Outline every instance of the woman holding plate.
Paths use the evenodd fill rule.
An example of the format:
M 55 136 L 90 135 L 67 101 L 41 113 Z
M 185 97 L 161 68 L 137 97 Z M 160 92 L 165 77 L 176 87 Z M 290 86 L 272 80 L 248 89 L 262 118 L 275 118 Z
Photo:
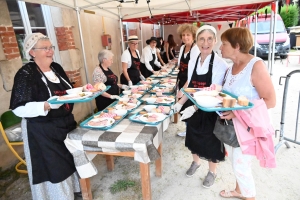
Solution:
M 110 68 L 113 62 L 113 58 L 114 54 L 109 50 L 103 49 L 105 50 L 100 51 L 98 55 L 98 59 L 100 64 L 94 70 L 93 74 L 93 78 L 94 84 L 99 83 L 103 83 L 107 86 L 111 86 L 111 88 L 109 89 L 101 95 L 95 98 L 98 111 L 102 111 L 103 110 L 117 99 L 119 99 L 120 89 L 120 88 L 125 89 L 125 85 L 118 84 L 118 77 L 114 74 Z
M 157 59 L 156 48 L 157 41 L 156 37 L 151 37 L 150 39 L 146 40 L 147 45 L 148 44 L 143 50 L 141 60 L 141 72 L 144 77 L 147 78 L 157 71 L 159 71 L 161 68 L 162 67 L 160 63 Z
M 262 99 L 264 101 L 266 108 L 273 108 L 276 104 L 276 95 L 273 84 L 267 69 L 263 60 L 250 54 L 249 51 L 253 44 L 253 38 L 251 32 L 246 28 L 230 28 L 221 35 L 222 44 L 220 48 L 223 57 L 233 61 L 233 66 L 229 68 L 226 76 L 226 80 L 224 84 L 223 89 L 232 93 L 237 96 L 244 96 L 251 101 Z M 225 147 L 229 157 L 232 162 L 233 171 L 236 178 L 236 184 L 235 189 L 228 191 L 222 190 L 219 195 L 225 198 L 235 198 L 251 200 L 255 200 L 256 192 L 255 185 L 251 167 L 251 163 L 254 156 L 252 155 L 244 154 L 242 150 L 242 143 L 240 146 L 235 148 L 226 144 Z M 235 119 L 237 116 L 231 111 L 222 112 L 223 116 L 220 118 L 228 120 Z M 268 147 L 255 143 L 255 144 L 261 146 L 258 149 L 268 149 Z M 264 156 L 264 160 L 268 160 L 268 157 Z M 268 115 L 267 111 L 265 111 L 264 115 Z M 274 145 L 270 145 L 272 150 Z
M 141 73 L 140 70 L 140 55 L 138 49 L 138 42 L 141 42 L 139 41 L 137 36 L 134 35 L 129 37 L 127 42 L 129 47 L 123 52 L 121 59 L 122 63 L 123 74 L 122 72 L 120 79 L 121 79 L 121 84 L 124 84 L 129 86 L 136 85 L 140 80 L 144 80 L 145 79 Z
M 178 88 L 177 98 L 182 98 L 183 94 L 180 90 L 182 87 L 186 88 L 188 83 L 187 84 L 188 63 L 190 59 L 190 53 L 195 44 L 195 40 L 197 28 L 194 25 L 190 24 L 183 24 L 178 27 L 177 32 L 182 40 L 184 44 L 184 45 L 181 46 L 179 54 L 178 64 L 179 68 L 179 72 L 177 76 L 177 90 Z M 186 132 L 181 132 L 177 135 L 182 137 L 186 136 Z M 197 46 L 195 49 L 198 50 Z
M 187 107 L 182 113 L 181 121 L 187 119 L 187 128 L 185 146 L 192 152 L 193 161 L 190 167 L 186 172 L 186 176 L 190 177 L 193 176 L 196 171 L 200 166 L 200 158 L 208 161 L 209 166 L 209 170 L 202 184 L 204 188 L 210 188 L 214 183 L 216 176 L 216 167 L 218 162 L 224 161 L 225 153 L 223 144 L 216 137 L 213 133 L 214 126 L 218 115 L 214 112 L 205 112 L 199 109 L 184 95 L 174 107 L 174 111 L 177 112 L 181 109 L 183 104 L 188 100 L 189 107 Z M 222 85 L 225 73 L 227 69 L 227 63 L 221 58 L 213 52 L 213 48 L 216 43 L 216 29 L 213 27 L 208 25 L 204 25 L 198 29 L 196 35 L 197 45 L 201 53 L 196 57 L 191 57 L 188 66 L 188 88 L 199 88 L 208 87 L 212 84 Z
M 74 193 L 80 192 L 79 178 L 74 163 L 73 157 L 64 144 L 67 134 L 75 128 L 77 124 L 72 113 L 73 108 L 73 104 L 50 104 L 46 101 L 53 96 L 61 96 L 66 94 L 66 90 L 72 88 L 71 84 L 63 68 L 57 63 L 53 62 L 54 47 L 48 37 L 40 33 L 32 33 L 27 36 L 24 41 L 24 48 L 26 55 L 30 62 L 21 67 L 16 74 L 14 80 L 10 103 L 10 107 L 15 115 L 23 118 L 21 123 L 24 146 L 24 150 L 32 196 L 32 200 L 49 199 L 59 199 L 74 200 Z

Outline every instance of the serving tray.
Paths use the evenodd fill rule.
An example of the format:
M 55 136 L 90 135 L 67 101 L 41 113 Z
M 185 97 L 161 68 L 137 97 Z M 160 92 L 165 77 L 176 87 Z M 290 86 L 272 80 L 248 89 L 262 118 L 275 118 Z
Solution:
M 108 110 L 103 110 L 105 111 L 101 111 L 97 113 L 80 123 L 80 127 L 92 129 L 104 130 L 108 130 L 113 128 L 127 116 L 130 112 L 131 111 L 129 111 L 119 119 L 118 120 L 114 119 L 115 121 L 111 126 L 101 127 L 97 127 L 88 125 L 88 122 L 93 119 L 95 115 L 99 115 L 100 113 L 104 112 L 108 113 Z
M 113 107 L 118 104 L 116 103 L 119 101 L 115 101 L 115 102 L 108 106 L 105 110 L 98 112 L 97 113 L 80 123 L 80 127 L 92 129 L 104 130 L 108 130 L 113 128 L 119 123 L 126 117 L 127 117 L 127 115 L 136 109 L 141 105 L 141 103 L 140 101 L 138 102 L 136 107 L 131 110 L 128 110 L 126 114 L 124 115 L 119 119 L 118 120 L 114 119 L 115 121 L 111 126 L 105 127 L 96 127 L 88 125 L 88 122 L 93 119 L 95 115 L 98 115 L 103 112 L 108 113 L 108 112 L 107 108 L 112 107 Z
M 111 86 L 106 86 L 106 89 L 102 91 L 97 92 L 86 98 L 80 99 L 76 99 L 62 100 L 58 100 L 57 98 L 49 100 L 48 99 L 48 103 L 54 104 L 71 103 L 79 103 L 88 102 L 94 99 L 108 90 Z
M 222 111 L 237 110 L 248 109 L 253 107 L 254 105 L 250 100 L 248 106 L 241 106 L 236 103 L 235 107 L 231 107 L 225 108 L 220 106 L 222 105 L 215 107 L 203 107 L 199 105 L 196 101 L 191 95 L 192 94 L 185 91 L 184 92 L 184 88 L 181 88 L 181 90 L 196 106 L 200 109 L 207 112 Z M 223 93 L 227 94 L 236 99 L 238 98 L 237 96 L 227 91 L 223 90 L 222 89 L 222 93 Z M 200 89 L 194 88 L 197 90 L 199 90 Z
M 129 120 L 135 122 L 145 124 L 153 125 L 157 125 L 163 121 L 167 118 L 172 116 L 174 114 L 173 110 L 170 110 L 170 113 L 168 115 L 167 114 L 165 118 L 157 122 L 149 122 L 141 121 L 139 118 L 140 113 L 137 113 L 129 117 Z

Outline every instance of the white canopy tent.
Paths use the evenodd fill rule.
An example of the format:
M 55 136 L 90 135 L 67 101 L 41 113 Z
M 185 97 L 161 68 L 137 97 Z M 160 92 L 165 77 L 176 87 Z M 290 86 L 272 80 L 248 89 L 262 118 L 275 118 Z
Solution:
M 238 9 L 242 6 L 247 5 L 255 5 L 259 6 L 260 4 L 273 2 L 270 0 L 213 0 L 209 1 L 199 0 L 23 0 L 25 1 L 34 3 L 45 4 L 54 6 L 65 7 L 82 10 L 88 10 L 93 12 L 96 14 L 100 14 L 112 18 L 119 19 L 120 15 L 123 20 L 143 17 L 148 16 L 165 15 L 165 14 L 185 12 L 187 11 L 191 13 L 197 10 L 205 10 L 213 8 L 220 8 L 232 6 L 236 6 L 236 10 L 231 10 L 231 12 L 241 12 L 244 10 Z M 121 13 L 119 13 L 119 6 L 121 9 Z M 149 8 L 152 10 L 150 14 Z M 239 16 L 242 18 L 245 16 Z M 225 18 L 227 16 L 222 16 Z
M 173 24 L 188 22 L 233 21 L 241 19 L 256 11 L 260 8 L 270 4 L 273 0 L 213 0 L 209 1 L 199 0 L 21 0 L 28 2 L 48 5 L 52 6 L 68 8 L 76 10 L 83 57 L 87 83 L 89 82 L 88 77 L 86 59 L 80 19 L 79 15 L 81 11 L 117 19 L 120 23 L 120 29 L 122 48 L 124 51 L 124 44 L 122 32 L 122 22 L 123 20 L 127 21 L 149 23 Z

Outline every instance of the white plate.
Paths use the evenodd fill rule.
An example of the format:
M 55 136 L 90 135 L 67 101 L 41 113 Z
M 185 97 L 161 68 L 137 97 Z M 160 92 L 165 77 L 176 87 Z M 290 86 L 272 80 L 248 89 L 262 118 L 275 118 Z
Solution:
M 161 113 L 147 113 L 149 114 L 140 115 L 139 118 L 140 121 L 150 123 L 154 123 L 164 120 L 166 117 L 167 116 Z M 156 115 L 157 117 L 155 121 L 148 121 L 148 118 L 145 116 L 153 116 L 151 115 Z
M 152 77 L 165 77 L 167 75 L 160 75 L 162 74 L 158 75 L 154 75 L 153 73 Z
M 162 102 L 157 102 L 157 101 L 154 103 L 161 104 L 170 104 L 174 102 L 175 100 L 175 98 L 169 98 L 167 97 L 162 99 L 164 99 Z M 171 101 L 166 101 L 165 99 L 167 99 Z
M 102 118 L 95 118 L 89 121 L 88 124 L 90 127 L 97 127 L 99 128 L 104 127 L 108 127 L 112 125 L 115 121 L 114 119 L 106 117 Z M 95 123 L 100 122 L 105 120 L 107 120 L 107 123 L 104 125 L 99 125 L 93 124 L 93 122 Z
M 133 108 L 127 109 L 125 108 L 124 104 L 119 104 L 114 107 L 118 110 L 120 109 L 131 110 L 137 107 L 137 104 L 131 103 L 127 103 L 127 105 L 135 106 Z
M 74 94 L 66 95 L 58 97 L 57 100 L 58 101 L 63 101 L 74 100 L 78 100 L 86 98 L 93 95 L 93 93 L 91 92 L 80 92 L 82 93 Z M 79 94 L 84 94 L 84 96 L 80 96 Z
M 167 83 L 176 83 L 176 79 L 171 79 L 167 78 L 169 79 L 161 79 L 162 82 Z

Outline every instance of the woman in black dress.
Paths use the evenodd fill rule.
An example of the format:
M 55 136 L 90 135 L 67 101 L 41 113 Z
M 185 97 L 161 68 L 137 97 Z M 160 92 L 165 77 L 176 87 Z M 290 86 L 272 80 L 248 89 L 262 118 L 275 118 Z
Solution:
M 178 27 L 177 32 L 184 43 L 185 44 L 181 46 L 179 54 L 178 64 L 179 68 L 179 72 L 177 78 L 177 88 L 178 92 L 177 94 L 177 98 L 182 98 L 183 94 L 180 90 L 182 87 L 186 88 L 188 84 L 187 82 L 188 72 L 188 63 L 190 59 L 191 53 L 190 53 L 192 49 L 195 45 L 195 40 L 197 28 L 191 24 L 183 24 Z M 186 131 L 178 133 L 178 137 L 179 136 L 183 137 L 186 136 Z M 195 49 L 198 50 L 197 46 Z
M 217 139 L 213 133 L 214 126 L 218 115 L 214 112 L 205 112 L 199 109 L 184 95 L 174 107 L 175 112 L 180 110 L 185 102 L 190 106 L 180 113 L 182 114 L 181 120 L 187 120 L 187 128 L 185 145 L 191 152 L 193 157 L 193 161 L 190 167 L 186 172 L 186 176 L 190 177 L 193 176 L 196 171 L 200 166 L 200 158 L 208 161 L 209 165 L 209 171 L 203 182 L 203 187 L 208 188 L 213 185 L 216 177 L 216 170 L 217 162 L 224 161 L 225 153 L 223 144 Z M 216 31 L 214 27 L 208 25 L 204 25 L 198 29 L 196 35 L 197 45 L 201 53 L 196 57 L 191 58 L 188 65 L 188 88 L 199 88 L 208 87 L 212 84 L 222 85 L 225 73 L 227 69 L 227 63 L 221 58 L 213 52 L 213 47 L 216 43 Z
M 73 104 L 50 104 L 46 101 L 53 96 L 60 96 L 66 94 L 66 90 L 72 88 L 72 86 L 63 68 L 57 63 L 53 62 L 54 47 L 48 37 L 40 33 L 34 33 L 28 35 L 25 39 L 24 44 L 24 48 L 26 55 L 30 62 L 21 67 L 15 76 L 10 103 L 10 108 L 17 116 L 22 117 L 22 132 L 24 144 L 24 149 L 32 197 L 33 200 L 47 199 L 59 199 L 74 200 L 74 193 L 80 192 L 79 179 L 74 162 L 73 157 L 64 144 L 67 134 L 75 128 L 77 124 L 72 113 L 73 108 Z
M 106 86 L 110 86 L 112 87 L 94 100 L 96 100 L 96 104 L 98 111 L 102 111 L 104 109 L 112 103 L 117 99 L 119 99 L 120 89 L 123 86 L 120 84 L 118 84 L 118 77 L 112 72 L 110 68 L 113 62 L 113 56 L 114 56 L 112 52 L 108 50 L 101 50 L 98 55 L 98 59 L 100 64 L 94 70 L 93 74 L 93 78 L 94 84 L 97 83 L 101 82 L 105 84 Z
M 157 42 L 157 38 L 155 37 L 151 37 L 150 39 L 146 40 L 147 46 L 143 49 L 142 53 L 141 62 L 141 72 L 144 77 L 147 78 L 153 74 L 158 72 L 161 68 L 162 66 L 160 62 L 158 61 L 157 56 L 156 46 Z
M 128 47 L 123 53 L 121 58 L 122 64 L 123 73 L 122 73 L 120 78 L 121 80 L 121 84 L 124 84 L 129 86 L 136 85 L 140 80 L 144 80 L 145 79 L 142 74 L 141 76 L 140 67 L 140 63 L 141 65 L 140 59 L 140 55 L 138 49 L 138 44 L 140 41 L 137 36 L 133 35 L 134 36 L 129 36 L 128 41 Z
M 168 39 L 165 45 L 165 52 L 163 54 L 163 62 L 165 63 L 169 63 L 174 57 L 175 59 L 175 50 L 176 44 L 175 42 L 172 34 L 171 33 L 168 37 Z

